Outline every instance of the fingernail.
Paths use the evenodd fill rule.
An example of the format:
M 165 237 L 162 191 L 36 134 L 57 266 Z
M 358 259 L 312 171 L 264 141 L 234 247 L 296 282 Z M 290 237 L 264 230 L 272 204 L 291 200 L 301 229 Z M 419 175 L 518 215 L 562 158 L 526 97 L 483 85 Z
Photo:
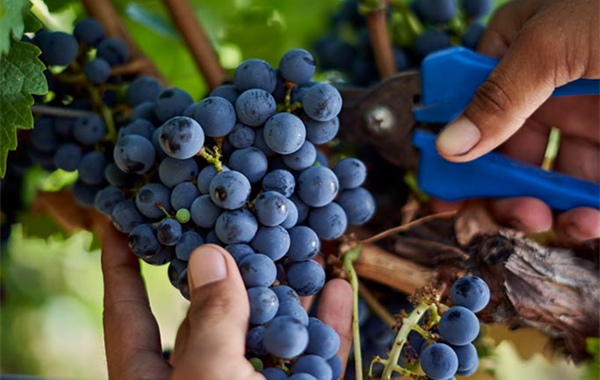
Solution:
M 203 246 L 196 249 L 191 256 L 188 265 L 188 273 L 192 283 L 192 289 L 198 288 L 211 283 L 225 279 L 227 275 L 226 262 L 221 252 L 209 246 Z
M 448 156 L 457 156 L 466 154 L 481 140 L 481 134 L 479 130 L 470 120 L 463 116 L 462 116 L 447 126 L 439 135 L 436 143 L 438 151 Z

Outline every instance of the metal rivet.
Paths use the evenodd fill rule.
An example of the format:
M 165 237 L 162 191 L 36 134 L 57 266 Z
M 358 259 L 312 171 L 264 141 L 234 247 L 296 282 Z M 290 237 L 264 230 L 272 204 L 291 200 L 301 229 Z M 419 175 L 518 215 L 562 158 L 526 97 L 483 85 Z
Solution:
M 373 108 L 365 114 L 365 119 L 367 126 L 370 132 L 376 135 L 382 134 L 386 133 L 390 131 L 394 125 L 394 117 L 391 111 L 387 108 L 383 106 L 378 106 Z

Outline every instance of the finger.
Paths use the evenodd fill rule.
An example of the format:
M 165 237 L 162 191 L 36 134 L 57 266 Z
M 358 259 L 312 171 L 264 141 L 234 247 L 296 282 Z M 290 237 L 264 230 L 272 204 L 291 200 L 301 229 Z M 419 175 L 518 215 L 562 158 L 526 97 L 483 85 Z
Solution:
M 597 139 L 595 143 L 581 138 L 565 137 L 562 141 L 554 169 L 557 171 L 568 174 L 575 177 L 596 183 L 600 182 L 600 173 L 599 169 L 600 163 L 600 147 Z
M 429 201 L 429 208 L 431 213 L 435 214 L 440 213 L 460 210 L 465 205 L 465 201 L 461 201 L 449 202 L 434 198 Z
M 190 324 L 187 315 L 181 324 L 177 332 L 175 343 L 170 359 L 170 364 L 174 367 L 176 366 L 180 358 L 182 357 L 186 350 L 188 338 L 190 330 Z
M 347 281 L 340 279 L 333 279 L 326 284 L 321 294 L 318 306 L 317 316 L 326 324 L 334 329 L 338 334 L 340 338 L 340 347 L 338 351 L 338 355 L 342 362 L 342 378 L 345 370 L 350 349 L 352 342 L 352 311 L 353 293 L 350 285 Z
M 145 287 L 139 271 L 139 263 L 135 256 L 131 253 L 127 244 L 127 237 L 109 226 L 106 230 L 103 240 L 102 248 L 102 268 L 104 280 L 104 332 L 109 378 L 113 380 L 146 379 L 165 379 L 169 376 L 170 368 L 167 362 L 162 359 L 162 352 L 158 325 L 151 311 Z
M 562 237 L 572 241 L 581 242 L 600 238 L 600 211 L 590 208 L 577 208 L 564 213 L 559 216 L 556 221 L 556 232 Z
M 502 199 L 490 201 L 490 208 L 497 221 L 504 225 L 529 234 L 547 231 L 552 228 L 553 217 L 552 212 L 548 206 L 540 200 L 535 198 L 527 198 L 516 198 Z
M 596 142 L 600 141 L 600 114 L 600 96 L 574 96 L 570 97 L 551 98 L 538 109 L 532 118 L 544 125 L 548 126 L 554 126 L 560 129 L 564 137 L 579 137 L 587 140 Z
M 314 294 L 310 296 L 301 296 L 300 298 L 300 302 L 302 306 L 307 312 L 307 313 L 311 311 L 310 310 L 312 306 L 315 299 L 315 298 Z M 317 256 L 312 259 L 317 262 L 324 268 L 325 268 L 325 261 L 324 257 L 322 253 L 321 253 L 317 255 Z
M 541 0 L 530 0 L 526 1 L 513 1 L 505 4 L 496 10 L 492 16 L 479 43 L 478 50 L 481 54 L 496 58 L 500 58 L 505 55 L 510 45 L 516 38 L 519 31 L 539 6 Z
M 564 37 L 547 25 L 546 17 L 538 14 L 524 26 L 504 57 L 485 82 L 477 91 L 471 102 L 460 117 L 445 128 L 437 139 L 437 149 L 443 157 L 451 161 L 460 162 L 470 161 L 494 149 L 503 143 L 516 132 L 523 124 L 550 96 L 555 88 L 583 75 L 582 71 L 568 70 L 562 62 L 569 53 L 565 52 Z
M 247 295 L 241 276 L 234 260 L 223 248 L 212 244 L 207 244 L 198 248 L 192 253 L 188 265 L 188 280 L 191 291 L 191 302 L 188 318 L 190 328 L 185 351 L 179 359 L 173 374 L 173 379 L 210 378 L 215 380 L 236 378 L 249 379 L 257 376 L 252 366 L 245 358 L 245 341 L 250 313 Z M 225 359 L 228 365 L 222 365 Z

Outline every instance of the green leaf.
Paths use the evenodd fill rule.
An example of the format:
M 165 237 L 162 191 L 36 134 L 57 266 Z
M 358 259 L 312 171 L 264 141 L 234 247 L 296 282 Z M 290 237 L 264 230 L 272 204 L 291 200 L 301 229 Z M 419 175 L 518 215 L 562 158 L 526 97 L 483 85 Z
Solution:
M 37 18 L 30 10 L 29 12 L 27 12 L 24 18 L 24 32 L 28 33 L 32 33 L 36 32 L 42 28 L 43 26 L 42 24 Z
M 586 342 L 588 354 L 589 352 L 592 356 L 592 361 L 588 364 L 587 373 L 587 379 L 591 380 L 595 380 L 600 378 L 600 338 L 587 338 Z
M 40 238 L 45 239 L 54 236 L 63 240 L 65 236 L 65 231 L 52 217 L 44 215 L 44 216 L 35 215 L 30 212 L 26 212 L 18 215 L 18 221 L 22 224 L 24 237 L 31 238 Z
M 41 61 L 37 58 L 41 52 L 37 47 L 32 44 L 14 40 L 8 55 L 2 57 L 0 67 L 0 118 L 2 122 L 0 128 L 0 138 L 2 142 L 0 149 L 0 176 L 5 176 L 8 151 L 17 148 L 17 129 L 33 129 L 33 117 L 29 107 L 35 102 L 31 94 L 42 95 L 48 92 L 46 79 L 43 73 L 45 67 Z
M 16 39 L 20 39 L 24 32 L 24 18 L 31 6 L 31 3 L 27 0 L 0 0 L 0 19 L 2 19 L 2 23 L 0 23 L 0 54 L 4 54 L 9 51 L 11 40 L 11 36 Z

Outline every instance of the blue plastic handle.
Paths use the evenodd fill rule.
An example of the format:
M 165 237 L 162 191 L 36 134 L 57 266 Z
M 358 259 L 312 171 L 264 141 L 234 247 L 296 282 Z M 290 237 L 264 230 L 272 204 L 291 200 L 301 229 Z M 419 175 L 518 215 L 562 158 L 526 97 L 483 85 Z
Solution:
M 478 87 L 484 83 L 499 61 L 476 53 L 468 49 L 460 47 L 456 47 L 440 51 L 429 56 L 423 61 L 421 69 L 422 91 L 422 105 L 413 110 L 416 121 L 435 123 L 447 123 L 458 117 L 472 99 Z M 552 96 L 592 95 L 600 93 L 600 81 L 582 79 L 570 83 L 555 90 Z
M 418 180 L 420 188 L 429 195 L 448 201 L 452 201 L 475 198 L 491 198 L 534 197 L 543 201 L 553 209 L 561 211 L 568 210 L 578 207 L 585 207 L 600 208 L 600 186 L 595 184 L 553 172 L 546 171 L 538 167 L 507 158 L 500 154 L 492 152 L 471 162 L 461 163 L 453 163 L 446 160 L 439 155 L 435 146 L 435 135 L 430 133 L 416 130 L 413 136 L 413 144 L 420 149 L 420 158 Z

